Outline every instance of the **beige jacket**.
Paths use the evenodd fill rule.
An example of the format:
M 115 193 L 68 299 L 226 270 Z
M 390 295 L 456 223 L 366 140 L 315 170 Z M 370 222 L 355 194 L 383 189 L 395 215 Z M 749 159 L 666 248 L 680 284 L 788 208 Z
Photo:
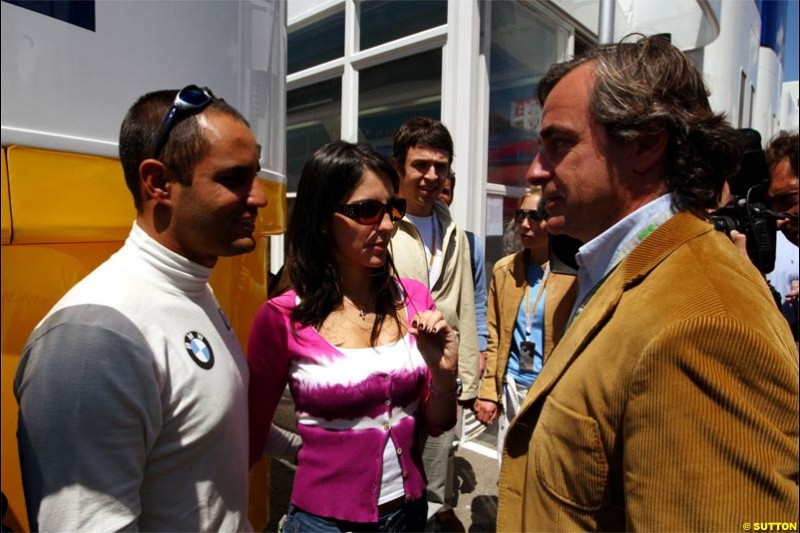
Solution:
M 524 251 L 501 258 L 495 263 L 492 280 L 489 288 L 487 323 L 489 334 L 487 349 L 486 372 L 481 387 L 480 398 L 502 403 L 503 383 L 508 365 L 510 349 L 519 308 L 528 286 Z M 576 296 L 577 286 L 576 276 L 551 273 L 546 283 L 545 300 L 544 341 L 543 354 L 545 363 L 559 339 L 568 319 Z
M 781 316 L 760 273 L 740 255 L 728 238 L 689 212 L 680 212 L 653 232 L 618 265 L 567 330 L 537 378 L 507 434 L 499 483 L 498 531 L 742 531 L 756 522 L 798 522 L 799 356 L 787 323 Z
M 460 400 L 469 400 L 477 397 L 479 388 L 479 357 L 476 321 L 474 303 L 474 290 L 468 241 L 465 232 L 456 226 L 445 203 L 437 200 L 434 207 L 440 225 L 443 229 L 443 270 L 433 287 L 429 286 L 428 264 L 422 239 L 413 223 L 406 218 L 398 221 L 391 242 L 391 252 L 399 277 L 416 279 L 428 286 L 438 310 L 442 313 L 449 325 L 457 331 L 459 336 L 459 372 L 462 382 L 463 390 Z

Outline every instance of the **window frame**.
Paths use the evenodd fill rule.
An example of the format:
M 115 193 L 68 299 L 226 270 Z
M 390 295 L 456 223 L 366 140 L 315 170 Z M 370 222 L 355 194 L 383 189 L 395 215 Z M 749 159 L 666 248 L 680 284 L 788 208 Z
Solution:
M 352 142 L 358 142 L 359 76 L 361 70 L 438 48 L 442 48 L 441 119 L 453 136 L 455 152 L 453 167 L 459 179 L 459 187 L 451 208 L 454 219 L 462 228 L 475 232 L 482 240 L 486 239 L 486 209 L 490 197 L 517 197 L 525 191 L 524 187 L 488 183 L 489 103 L 490 99 L 489 62 L 491 47 L 491 0 L 447 0 L 447 23 L 360 51 L 360 0 L 330 0 L 288 20 L 287 31 L 292 32 L 345 10 L 344 56 L 294 73 L 287 76 L 287 91 L 339 77 L 342 81 L 340 139 Z M 565 50 L 559 50 L 559 62 L 573 55 L 576 39 L 593 46 L 597 40 L 577 22 L 551 4 L 534 0 L 519 0 L 518 4 L 532 11 L 544 23 L 566 33 Z M 283 235 L 271 237 L 270 268 L 274 272 L 284 263 Z M 296 191 L 287 191 L 288 201 L 296 197 Z

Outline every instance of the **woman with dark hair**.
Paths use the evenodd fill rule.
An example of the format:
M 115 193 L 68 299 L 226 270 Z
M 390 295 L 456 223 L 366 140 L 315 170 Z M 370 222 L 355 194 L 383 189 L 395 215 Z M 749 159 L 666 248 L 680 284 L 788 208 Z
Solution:
M 416 281 L 396 278 L 388 245 L 395 223 L 405 213 L 405 201 L 396 196 L 400 181 L 389 161 L 369 147 L 336 141 L 321 148 L 304 164 L 288 235 L 289 251 L 286 266 L 293 289 L 265 303 L 255 318 L 248 346 L 250 369 L 250 463 L 261 457 L 275 410 L 287 380 L 294 399 L 302 445 L 299 451 L 291 503 L 284 527 L 285 531 L 423 531 L 427 513 L 421 455 L 415 436 L 420 423 L 435 434 L 455 425 L 457 389 L 457 339 L 434 305 L 427 288 Z

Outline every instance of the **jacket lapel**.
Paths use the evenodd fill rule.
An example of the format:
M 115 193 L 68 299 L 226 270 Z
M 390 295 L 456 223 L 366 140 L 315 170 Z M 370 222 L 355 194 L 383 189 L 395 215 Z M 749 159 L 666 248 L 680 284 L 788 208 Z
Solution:
M 592 298 L 591 302 L 567 329 L 559 344 L 549 357 L 541 372 L 533 384 L 521 408 L 520 414 L 524 413 L 528 405 L 534 402 L 556 382 L 589 341 L 594 337 L 613 313 L 623 292 L 615 271 L 606 281 L 601 288 Z
M 649 236 L 627 256 L 607 278 L 591 299 L 589 303 L 568 328 L 532 386 L 520 410 L 519 414 L 510 427 L 509 432 L 518 420 L 524 417 L 529 407 L 550 390 L 570 365 L 602 328 L 614 312 L 625 290 L 642 279 L 677 248 L 695 237 L 713 230 L 711 224 L 686 211 L 681 211 L 666 222 Z
M 514 324 L 516 321 L 520 304 L 524 297 L 525 291 L 527 287 L 527 282 L 525 270 L 525 256 L 524 251 L 516 254 L 512 263 L 510 266 L 511 270 L 510 275 L 506 276 L 503 289 L 501 302 L 502 308 L 502 324 Z

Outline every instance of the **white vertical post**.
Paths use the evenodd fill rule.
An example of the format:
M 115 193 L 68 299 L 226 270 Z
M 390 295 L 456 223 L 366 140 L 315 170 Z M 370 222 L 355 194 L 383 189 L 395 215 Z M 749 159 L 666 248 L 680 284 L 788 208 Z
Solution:
M 355 53 L 359 51 L 360 33 L 360 8 L 358 0 L 346 0 L 345 7 L 345 24 L 344 71 L 342 76 L 341 123 L 341 139 L 350 142 L 358 142 L 358 137 L 359 76 L 359 72 L 352 65 L 350 60 Z
M 478 106 L 480 43 L 480 4 L 478 0 L 448 0 L 448 39 L 443 51 L 442 120 L 453 136 L 455 157 L 453 164 L 457 179 L 457 184 L 451 211 L 457 223 L 463 228 L 482 233 L 484 213 L 485 193 L 485 162 L 479 159 L 478 130 L 482 126 L 475 111 Z
M 598 30 L 598 40 L 600 44 L 608 44 L 614 42 L 614 28 L 615 6 L 616 0 L 600 0 L 600 8 Z

